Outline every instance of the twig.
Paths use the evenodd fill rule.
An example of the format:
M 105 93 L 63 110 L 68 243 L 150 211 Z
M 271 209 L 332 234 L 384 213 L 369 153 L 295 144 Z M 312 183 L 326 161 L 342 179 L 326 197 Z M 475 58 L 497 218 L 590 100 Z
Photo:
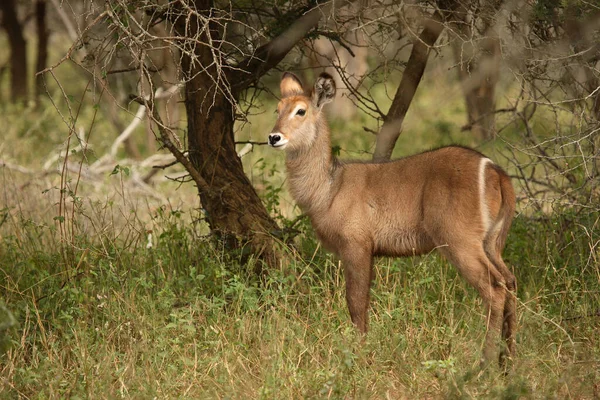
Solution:
M 245 145 L 241 150 L 237 152 L 237 157 L 241 158 L 252 151 L 255 144 L 256 145 L 267 145 L 268 143 L 269 142 L 264 142 L 244 141 L 234 142 L 237 144 L 244 144 L 245 142 Z
M 569 321 L 581 319 L 586 318 L 596 317 L 600 317 L 600 309 L 595 312 L 584 315 L 576 316 L 565 318 L 564 317 L 562 321 Z
M 505 113 L 508 112 L 514 112 L 517 110 L 516 107 L 510 107 L 512 108 L 507 108 L 497 109 L 492 112 L 486 113 L 481 116 L 475 120 L 461 127 L 461 131 L 467 131 L 471 129 L 472 127 L 485 118 L 491 114 Z
M 78 39 L 78 35 L 72 22 L 64 11 L 61 5 L 58 0 L 51 0 L 52 3 L 56 11 L 63 23 L 71 40 L 74 42 Z
M 175 160 L 171 162 L 163 165 L 153 165 L 152 168 L 155 169 L 165 169 L 175 165 L 179 163 L 177 162 L 179 161 Z
M 352 49 L 345 43 L 337 32 L 325 31 L 315 30 L 315 34 L 325 37 L 332 41 L 336 42 L 346 50 L 353 58 L 356 57 L 356 56 Z
M 153 68 L 144 66 L 135 66 L 137 67 L 124 68 L 120 69 L 110 70 L 106 72 L 106 75 L 110 75 L 115 74 L 130 72 L 139 71 L 140 68 L 146 68 L 149 72 L 156 73 L 160 72 L 160 69 Z
M 268 142 L 266 141 L 262 142 L 250 141 L 236 141 L 235 144 L 243 144 L 260 145 L 268 145 Z
M 108 15 L 106 11 L 104 11 L 95 18 L 85 29 L 80 36 L 76 38 L 76 39 L 71 46 L 67 51 L 67 52 L 58 62 L 51 66 L 39 71 L 35 75 L 37 76 L 52 71 L 65 61 L 71 59 L 72 52 L 77 48 L 78 43 L 85 33 L 91 29 L 103 18 Z

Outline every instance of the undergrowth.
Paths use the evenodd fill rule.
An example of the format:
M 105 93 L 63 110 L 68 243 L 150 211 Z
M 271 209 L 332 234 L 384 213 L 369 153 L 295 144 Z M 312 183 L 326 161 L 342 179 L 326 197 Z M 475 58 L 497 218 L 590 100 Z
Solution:
M 299 224 L 304 236 L 301 255 L 284 271 L 275 270 L 258 280 L 252 267 L 215 248 L 207 237 L 199 235 L 180 210 L 163 207 L 154 212 L 152 234 L 133 220 L 119 235 L 84 230 L 69 245 L 68 259 L 58 239 L 55 225 L 20 217 L 14 210 L 4 209 L 0 264 L 2 356 L 0 398 L 373 398 L 524 398 L 557 397 L 592 398 L 598 394 L 600 347 L 598 336 L 600 291 L 597 255 L 589 252 L 589 244 L 598 240 L 596 215 L 561 215 L 557 217 L 517 217 L 504 257 L 514 267 L 518 281 L 519 312 L 518 353 L 511 370 L 505 377 L 494 366 L 482 373 L 478 368 L 485 323 L 481 301 L 446 261 L 434 255 L 414 259 L 378 260 L 372 295 L 370 332 L 363 341 L 353 330 L 346 310 L 339 262 L 319 248 L 306 225 Z

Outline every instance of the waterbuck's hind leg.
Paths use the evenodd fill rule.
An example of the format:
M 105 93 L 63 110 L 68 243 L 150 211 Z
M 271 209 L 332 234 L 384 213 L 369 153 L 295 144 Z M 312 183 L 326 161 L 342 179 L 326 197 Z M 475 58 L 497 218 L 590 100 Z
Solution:
M 507 295 L 505 280 L 488 258 L 480 244 L 474 244 L 470 247 L 467 242 L 460 245 L 440 248 L 440 252 L 450 260 L 456 267 L 463 278 L 477 290 L 487 308 L 486 318 L 487 322 L 487 329 L 483 352 L 482 364 L 487 364 L 494 359 L 497 353 L 497 347 L 501 334 L 503 325 Z
M 507 361 L 515 355 L 516 351 L 516 308 L 517 304 L 516 293 L 516 279 L 514 275 L 505 264 L 501 256 L 502 249 L 498 246 L 497 236 L 492 236 L 485 244 L 486 254 L 494 266 L 503 277 L 506 285 L 506 295 L 503 313 L 502 338 L 505 344 L 499 356 L 499 363 L 501 368 L 507 368 Z
M 369 296 L 372 274 L 372 266 L 373 258 L 371 252 L 356 246 L 347 246 L 345 250 L 341 255 L 346 285 L 346 299 L 352 322 L 361 333 L 366 333 L 368 328 L 368 320 Z
M 516 350 L 516 342 L 515 338 L 516 332 L 516 308 L 517 304 L 516 291 L 516 278 L 509 270 L 498 253 L 496 256 L 490 258 L 499 271 L 501 271 L 506 283 L 506 296 L 503 314 L 502 337 L 505 344 L 500 354 L 499 363 L 501 368 L 506 368 L 508 359 L 514 357 Z
M 515 329 L 516 331 L 516 291 L 509 288 L 506 292 L 506 296 L 504 310 L 502 332 L 502 337 L 505 342 L 505 346 L 502 350 L 499 357 L 499 363 L 501 368 L 507 368 L 508 364 L 508 360 L 514 357 L 516 350 Z

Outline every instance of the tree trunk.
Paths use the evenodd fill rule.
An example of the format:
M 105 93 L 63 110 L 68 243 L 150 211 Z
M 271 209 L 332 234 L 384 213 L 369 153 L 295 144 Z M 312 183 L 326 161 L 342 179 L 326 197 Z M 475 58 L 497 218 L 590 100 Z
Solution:
M 469 12 L 464 3 L 460 4 L 454 14 L 456 21 L 453 31 L 457 33 L 457 38 L 452 45 L 456 62 L 458 66 L 458 74 L 465 98 L 468 119 L 468 123 L 462 130 L 470 129 L 480 139 L 491 139 L 496 135 L 495 118 L 496 103 L 495 98 L 495 88 L 499 78 L 500 58 L 500 42 L 493 28 L 496 13 L 503 2 L 492 2 L 482 11 L 478 17 L 483 22 L 484 38 L 478 41 L 475 37 L 471 28 L 472 24 L 469 20 Z
M 35 15 L 37 35 L 38 39 L 37 44 L 37 50 L 36 73 L 45 69 L 47 64 L 48 52 L 48 39 L 49 33 L 46 24 L 46 0 L 37 0 L 35 4 Z M 39 97 L 44 91 L 44 78 L 42 74 L 36 75 L 35 82 L 36 80 L 35 91 L 35 100 L 37 104 L 39 101 Z
M 271 266 L 275 266 L 278 260 L 275 240 L 272 236 L 278 228 L 277 224 L 272 220 L 243 170 L 242 164 L 235 150 L 234 135 L 234 109 L 232 103 L 212 85 L 212 80 L 196 67 L 191 67 L 192 77 L 185 85 L 185 101 L 188 124 L 188 139 L 189 157 L 193 165 L 210 187 L 210 191 L 200 191 L 201 201 L 212 233 L 229 249 L 237 249 L 248 245 L 251 253 L 257 255 Z M 183 56 L 184 70 L 189 64 L 188 57 Z
M 0 9 L 2 12 L 2 24 L 7 34 L 11 51 L 10 61 L 11 79 L 11 96 L 13 101 L 21 101 L 26 99 L 27 95 L 27 69 L 26 46 L 26 41 L 23 35 L 21 24 L 17 17 L 14 0 L 2 0 L 0 3 Z
M 491 139 L 496 135 L 495 118 L 496 103 L 495 98 L 495 88 L 499 77 L 500 47 L 498 39 L 494 38 L 483 39 L 482 47 L 478 55 L 471 54 L 465 58 L 465 46 L 471 46 L 470 43 L 456 43 L 453 47 L 456 61 L 459 67 L 458 72 L 465 99 L 469 124 L 462 129 L 470 129 L 475 136 L 484 139 Z
M 197 46 L 192 50 L 183 52 L 181 60 L 183 73 L 186 78 L 185 93 L 185 102 L 187 117 L 189 158 L 193 166 L 206 183 L 206 187 L 199 187 L 200 198 L 212 233 L 226 248 L 248 250 L 243 252 L 259 257 L 272 267 L 276 266 L 279 258 L 273 233 L 279 228 L 266 210 L 248 178 L 244 173 L 242 164 L 235 150 L 234 131 L 234 103 L 236 94 L 226 95 L 224 88 L 214 83 L 224 71 L 218 69 L 222 64 L 220 59 L 216 59 L 209 46 Z M 208 0 L 197 0 L 195 5 L 198 12 L 206 12 L 212 8 L 212 2 Z M 202 24 L 190 23 L 186 20 L 177 22 L 188 26 L 179 26 L 179 31 L 184 32 L 186 28 L 197 29 Z M 211 39 L 216 40 L 220 34 L 217 26 L 209 23 Z M 209 43 L 205 29 L 198 33 L 203 43 Z M 197 32 L 189 32 L 193 35 Z
M 321 18 L 329 12 L 330 5 L 324 7 L 316 6 L 304 13 L 283 32 L 266 44 L 258 48 L 234 69 L 230 69 L 220 56 L 220 51 L 214 52 L 209 43 L 219 43 L 222 26 L 214 20 L 208 18 L 208 29 L 204 25 L 206 20 L 178 17 L 173 20 L 175 28 L 181 35 L 187 35 L 206 45 L 200 46 L 194 44 L 181 52 L 181 67 L 185 81 L 185 102 L 188 125 L 188 145 L 190 166 L 186 166 L 198 186 L 201 201 L 212 233 L 229 249 L 243 249 L 243 254 L 258 256 L 271 267 L 277 266 L 281 256 L 275 236 L 280 229 L 268 213 L 243 170 L 242 164 L 235 150 L 234 132 L 235 106 L 240 94 L 281 61 L 289 51 L 313 29 L 317 26 Z M 194 0 L 194 9 L 200 14 L 209 15 L 214 8 L 212 0 Z M 177 149 L 169 149 L 174 153 L 178 153 Z M 183 164 L 189 163 L 183 158 Z
M 427 63 L 431 48 L 435 43 L 441 34 L 444 28 L 442 22 L 443 18 L 441 14 L 436 11 L 432 18 L 425 21 L 424 27 L 419 37 L 415 39 L 408 61 L 399 86 L 379 134 L 377 134 L 375 150 L 373 156 L 373 160 L 378 161 L 382 161 L 389 160 L 402 129 L 402 124 L 424 72 Z

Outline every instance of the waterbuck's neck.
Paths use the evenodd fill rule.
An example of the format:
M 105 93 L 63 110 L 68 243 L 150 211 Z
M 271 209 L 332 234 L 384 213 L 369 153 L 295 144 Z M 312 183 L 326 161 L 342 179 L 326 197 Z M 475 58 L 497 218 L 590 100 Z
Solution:
M 286 164 L 291 194 L 297 203 L 310 217 L 328 209 L 333 196 L 334 176 L 337 163 L 331 152 L 329 126 L 322 115 L 315 123 L 316 135 L 315 141 L 310 148 L 288 152 L 286 156 Z

